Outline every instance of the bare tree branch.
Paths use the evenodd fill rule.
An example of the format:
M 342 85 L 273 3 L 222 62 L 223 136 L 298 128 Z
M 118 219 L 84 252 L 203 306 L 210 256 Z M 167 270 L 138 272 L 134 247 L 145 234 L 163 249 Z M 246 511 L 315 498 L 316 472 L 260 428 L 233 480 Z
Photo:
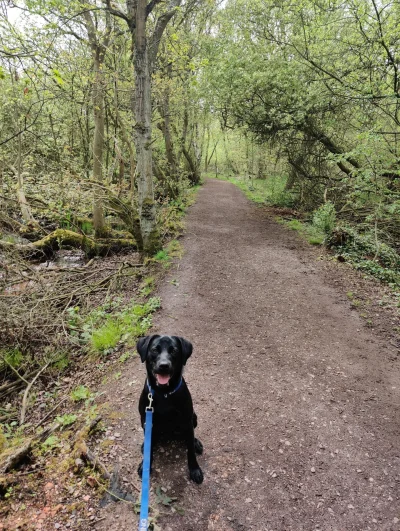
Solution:
M 156 26 L 150 40 L 149 51 L 149 57 L 150 71 L 153 70 L 159 47 L 162 36 L 168 23 L 176 13 L 177 9 L 181 4 L 183 0 L 171 0 L 168 5 L 167 11 L 163 14 L 157 19 Z

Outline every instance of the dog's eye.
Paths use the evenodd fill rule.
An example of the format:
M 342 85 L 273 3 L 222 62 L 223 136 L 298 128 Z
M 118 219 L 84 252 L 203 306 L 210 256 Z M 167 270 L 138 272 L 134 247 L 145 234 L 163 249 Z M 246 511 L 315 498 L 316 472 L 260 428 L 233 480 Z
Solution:
M 157 347 L 153 347 L 150 352 L 153 354 L 158 354 L 158 350 Z

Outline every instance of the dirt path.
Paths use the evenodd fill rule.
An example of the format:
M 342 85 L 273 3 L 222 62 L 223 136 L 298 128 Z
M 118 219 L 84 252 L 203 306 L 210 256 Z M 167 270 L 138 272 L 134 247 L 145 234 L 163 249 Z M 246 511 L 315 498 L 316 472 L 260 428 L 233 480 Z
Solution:
M 361 530 L 400 530 L 399 369 L 388 346 L 365 327 L 342 293 L 328 286 L 318 263 L 303 258 L 298 248 L 297 237 L 263 215 L 237 188 L 229 183 L 211 180 L 206 183 L 188 216 L 187 233 L 183 240 L 185 254 L 177 269 L 171 271 L 160 292 L 163 308 L 156 320 L 154 331 L 184 336 L 192 341 L 195 350 L 185 373 L 199 419 L 198 435 L 206 450 L 199 461 L 205 474 L 204 484 L 198 487 L 188 481 L 184 451 L 170 448 L 158 453 L 151 485 L 164 487 L 184 511 L 183 517 L 167 508 L 159 523 L 163 531 L 250 530 Z M 145 377 L 139 360 L 135 359 L 128 367 L 127 374 L 109 392 L 109 399 L 115 403 L 117 395 L 126 418 L 116 429 L 122 436 L 116 454 L 127 482 L 139 483 L 136 474 L 141 439 L 136 403 Z M 136 529 L 136 518 L 126 505 L 112 504 L 106 508 L 96 529 L 111 531 Z

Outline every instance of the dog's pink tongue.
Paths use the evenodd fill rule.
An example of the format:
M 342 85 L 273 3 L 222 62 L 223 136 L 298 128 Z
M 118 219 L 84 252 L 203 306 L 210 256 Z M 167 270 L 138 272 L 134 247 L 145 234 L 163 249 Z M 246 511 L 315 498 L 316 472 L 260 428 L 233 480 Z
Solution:
M 170 376 L 166 375 L 162 375 L 158 374 L 155 376 L 157 377 L 157 381 L 160 385 L 164 385 L 168 384 L 169 380 L 170 380 Z

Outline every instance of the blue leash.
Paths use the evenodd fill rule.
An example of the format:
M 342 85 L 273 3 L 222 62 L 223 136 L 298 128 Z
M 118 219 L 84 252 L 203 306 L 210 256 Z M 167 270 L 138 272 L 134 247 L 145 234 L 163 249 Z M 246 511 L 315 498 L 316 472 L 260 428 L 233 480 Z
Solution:
M 150 476 L 151 444 L 152 427 L 153 417 L 153 406 L 152 408 L 153 397 L 151 389 L 148 396 L 149 400 L 149 405 L 146 409 L 145 414 L 145 425 L 144 444 L 143 461 L 142 478 L 141 501 L 141 505 L 139 523 L 139 531 L 148 531 L 148 522 L 149 500 Z
M 150 386 L 148 379 L 146 382 L 149 392 L 148 396 L 149 404 L 145 411 L 145 422 L 144 445 L 143 457 L 142 478 L 141 501 L 141 505 L 139 523 L 139 531 L 148 531 L 149 492 L 150 488 L 151 441 L 152 431 L 153 414 L 154 410 L 152 406 L 154 392 Z M 183 380 L 181 376 L 180 381 L 175 389 L 163 395 L 166 398 L 175 393 L 182 386 Z

